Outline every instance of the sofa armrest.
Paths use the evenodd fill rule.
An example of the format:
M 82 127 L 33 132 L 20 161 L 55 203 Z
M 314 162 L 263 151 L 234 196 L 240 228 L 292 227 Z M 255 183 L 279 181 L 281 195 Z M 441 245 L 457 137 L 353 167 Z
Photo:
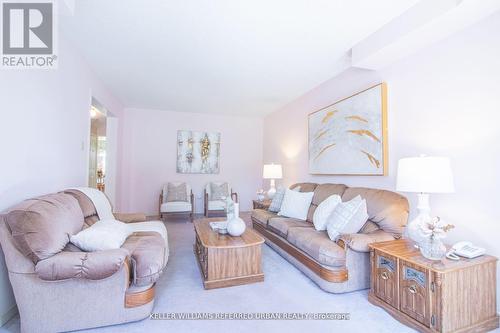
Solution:
M 49 258 L 39 261 L 35 267 L 35 271 L 40 279 L 48 281 L 57 281 L 76 278 L 94 280 L 99 280 L 107 278 L 119 271 L 123 264 L 127 262 L 129 253 L 124 249 L 109 250 L 94 252 L 75 252 L 63 251 Z
M 141 213 L 114 213 L 115 219 L 127 223 L 139 222 L 143 222 L 147 220 L 147 218 L 145 214 Z
M 392 235 L 382 230 L 377 230 L 370 233 L 365 234 L 361 233 L 351 234 L 345 234 L 341 235 L 338 241 L 339 245 L 345 248 L 346 246 L 353 250 L 357 252 L 370 252 L 368 245 L 372 243 L 392 240 L 396 239 Z

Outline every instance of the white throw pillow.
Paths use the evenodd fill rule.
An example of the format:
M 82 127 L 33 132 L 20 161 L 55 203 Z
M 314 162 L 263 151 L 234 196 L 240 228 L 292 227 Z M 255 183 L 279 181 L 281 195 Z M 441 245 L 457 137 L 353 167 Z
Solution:
M 115 220 L 110 219 L 108 220 L 100 220 L 89 227 L 70 237 L 70 241 L 75 245 L 84 251 L 90 252 L 120 248 L 125 241 L 134 231 L 128 224 Z
M 276 192 L 268 209 L 271 212 L 275 212 L 275 213 L 279 212 L 283 201 L 286 189 L 287 188 L 280 187 Z M 295 191 L 300 191 L 301 186 L 297 186 L 292 190 Z
M 284 198 L 278 215 L 288 217 L 306 220 L 308 212 L 314 193 L 315 192 L 299 192 L 288 189 L 286 189 Z
M 359 232 L 368 219 L 366 201 L 359 196 L 358 196 L 347 202 L 339 203 L 331 215 L 327 227 L 327 232 L 330 239 L 336 241 L 341 234 L 350 234 Z
M 313 222 L 315 229 L 319 231 L 326 230 L 327 224 L 328 224 L 330 215 L 332 214 L 338 204 L 342 202 L 340 195 L 331 195 L 320 203 L 316 209 L 313 216 Z

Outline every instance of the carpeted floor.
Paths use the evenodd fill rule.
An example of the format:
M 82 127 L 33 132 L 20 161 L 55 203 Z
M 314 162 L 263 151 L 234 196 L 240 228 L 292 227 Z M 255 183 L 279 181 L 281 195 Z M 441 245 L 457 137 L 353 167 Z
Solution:
M 266 245 L 263 249 L 263 266 L 265 281 L 260 283 L 221 289 L 203 290 L 200 274 L 192 250 L 194 237 L 193 224 L 184 222 L 167 222 L 171 253 L 166 272 L 157 283 L 157 294 L 154 312 L 161 313 L 203 312 L 212 313 L 226 312 L 235 313 L 276 312 L 304 313 L 328 312 L 350 313 L 350 320 L 338 321 L 327 320 L 281 321 L 270 320 L 264 321 L 228 321 L 188 320 L 154 320 L 146 319 L 138 322 L 95 329 L 88 332 L 221 332 L 290 332 L 379 332 L 413 332 L 398 322 L 381 309 L 370 304 L 367 300 L 367 291 L 363 291 L 337 295 L 324 292 L 298 270 Z M 14 318 L 3 327 L 0 332 L 19 332 L 19 318 Z

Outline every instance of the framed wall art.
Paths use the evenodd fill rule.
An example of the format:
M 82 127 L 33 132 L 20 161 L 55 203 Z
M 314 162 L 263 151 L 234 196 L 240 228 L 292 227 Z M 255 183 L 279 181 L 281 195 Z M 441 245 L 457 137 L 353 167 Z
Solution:
M 220 143 L 220 133 L 214 132 L 206 132 L 183 130 L 179 130 L 177 133 L 177 173 L 190 173 L 213 174 L 219 173 Z
M 387 88 L 385 83 L 381 83 L 339 101 L 318 111 L 309 114 L 308 122 L 309 174 L 348 175 L 387 175 Z

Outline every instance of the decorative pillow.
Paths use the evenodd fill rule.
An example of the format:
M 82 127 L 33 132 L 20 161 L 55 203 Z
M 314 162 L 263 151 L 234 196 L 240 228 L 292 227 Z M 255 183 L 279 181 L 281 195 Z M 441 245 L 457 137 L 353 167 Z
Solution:
M 327 226 L 327 232 L 330 239 L 336 241 L 341 234 L 350 234 L 359 232 L 368 219 L 366 200 L 363 199 L 358 195 L 350 201 L 338 204 L 330 216 Z
M 306 220 L 308 211 L 311 204 L 314 192 L 299 192 L 288 189 L 286 189 L 283 201 L 278 215 L 287 217 L 296 218 L 302 220 Z
M 214 183 L 210 183 L 210 189 L 211 191 L 210 196 L 210 200 L 222 200 L 227 197 L 229 196 L 228 185 L 229 184 L 225 183 L 219 185 Z
M 168 183 L 167 188 L 167 193 L 166 202 L 186 202 L 188 201 L 186 183 L 182 183 L 178 185 L 175 185 L 171 183 Z
M 75 234 L 82 229 L 84 222 L 84 217 L 78 201 L 69 194 L 61 193 L 47 195 L 32 199 L 26 200 L 19 204 L 11 208 L 5 218 L 6 223 L 11 231 L 14 243 L 17 249 L 36 264 L 39 261 L 50 257 L 62 251 L 69 241 L 71 235 Z
M 331 215 L 339 203 L 340 204 L 342 202 L 341 197 L 335 194 L 330 196 L 321 202 L 318 206 L 314 212 L 313 218 L 313 222 L 315 229 L 319 231 L 326 230 L 330 215 Z
M 269 211 L 277 213 L 280 209 L 283 201 L 286 189 L 286 188 L 281 187 L 277 189 L 277 190 L 268 209 Z M 296 186 L 293 190 L 299 192 L 300 190 L 300 186 Z
M 114 249 L 120 248 L 128 237 L 134 232 L 132 227 L 131 227 L 125 223 L 115 220 L 100 220 L 88 228 L 86 228 L 70 238 L 71 243 L 75 245 L 84 251 L 90 252 Z

